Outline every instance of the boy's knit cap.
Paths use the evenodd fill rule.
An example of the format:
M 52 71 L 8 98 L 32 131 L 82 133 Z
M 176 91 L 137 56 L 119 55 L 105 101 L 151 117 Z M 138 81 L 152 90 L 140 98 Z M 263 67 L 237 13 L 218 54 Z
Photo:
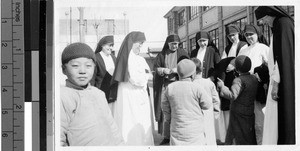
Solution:
M 186 78 L 192 75 L 196 72 L 196 66 L 194 62 L 188 59 L 184 59 L 180 61 L 177 66 L 177 70 L 178 74 L 181 79 Z
M 70 60 L 78 58 L 83 57 L 91 59 L 95 62 L 95 55 L 93 51 L 89 45 L 83 43 L 77 42 L 78 43 L 73 43 L 69 45 L 63 50 L 61 58 L 62 64 L 68 63 Z
M 238 56 L 235 60 L 235 66 L 236 70 L 242 72 L 240 73 L 245 73 L 249 71 L 251 68 L 251 62 L 250 58 L 244 55 L 242 55 Z

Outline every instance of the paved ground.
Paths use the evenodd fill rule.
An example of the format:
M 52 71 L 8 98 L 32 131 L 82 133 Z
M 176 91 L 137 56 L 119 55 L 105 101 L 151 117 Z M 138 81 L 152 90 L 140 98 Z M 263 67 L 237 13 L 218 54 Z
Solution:
M 155 146 L 158 146 L 163 139 L 163 137 L 159 134 L 157 133 L 157 129 L 153 135 L 154 135 L 154 142 Z

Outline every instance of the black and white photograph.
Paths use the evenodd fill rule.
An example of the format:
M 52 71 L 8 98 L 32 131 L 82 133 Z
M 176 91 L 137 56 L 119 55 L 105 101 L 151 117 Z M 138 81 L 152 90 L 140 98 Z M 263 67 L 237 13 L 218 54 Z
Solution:
M 294 0 L 278 1 L 224 1 L 150 0 L 106 0 L 102 1 L 90 0 L 53 0 L 47 1 L 34 0 L 30 1 L 11 0 L 1 3 L 1 43 L 1 110 L 2 150 L 49 151 L 142 150 L 171 150 L 262 151 L 272 151 L 276 150 L 295 151 L 300 150 L 299 115 L 296 88 L 300 83 L 297 77 L 298 53 L 294 50 L 299 48 L 297 32 L 299 28 L 297 23 L 299 2 Z

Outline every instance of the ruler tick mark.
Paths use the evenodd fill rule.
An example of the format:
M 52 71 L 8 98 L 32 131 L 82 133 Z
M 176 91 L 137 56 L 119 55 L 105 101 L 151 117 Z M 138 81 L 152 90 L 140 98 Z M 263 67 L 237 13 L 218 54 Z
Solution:
M 23 141 L 23 139 L 14 139 L 14 141 Z

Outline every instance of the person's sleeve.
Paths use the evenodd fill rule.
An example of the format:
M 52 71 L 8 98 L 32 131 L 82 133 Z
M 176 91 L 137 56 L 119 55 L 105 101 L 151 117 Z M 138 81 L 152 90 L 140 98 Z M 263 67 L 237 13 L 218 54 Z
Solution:
M 266 47 L 265 50 L 262 51 L 262 57 L 264 62 L 268 63 L 268 59 L 270 48 L 268 47 Z
M 161 106 L 164 116 L 163 130 L 163 134 L 164 138 L 170 138 L 170 130 L 171 114 L 171 110 L 170 103 L 167 96 L 168 92 L 168 88 L 167 88 L 162 95 Z
M 240 50 L 237 56 L 244 55 L 246 55 L 246 48 L 248 47 L 243 48 L 245 47 L 241 47 L 244 49 L 240 49 Z
M 214 65 L 216 65 L 221 59 L 221 58 L 220 54 L 216 48 L 214 55 Z
M 242 87 L 241 82 L 242 81 L 238 78 L 235 78 L 231 87 L 231 90 L 229 90 L 229 88 L 224 85 L 221 88 L 220 92 L 220 96 L 221 96 L 232 101 L 235 100 L 236 100 L 236 99 L 240 93 Z
M 161 66 L 161 60 L 162 56 L 160 52 L 156 57 L 154 63 L 153 68 L 154 66 L 154 71 L 160 76 L 164 76 L 163 69 L 164 71 L 164 67 Z
M 72 115 L 73 110 L 77 107 L 76 106 L 75 100 L 71 102 L 72 101 L 68 101 L 68 98 L 61 97 L 60 108 L 60 116 L 61 124 L 60 122 L 61 127 L 60 132 L 60 138 L 61 146 L 69 146 L 68 141 L 67 134 L 68 128 L 69 122 L 70 124 L 70 119 Z
M 280 83 L 280 75 L 278 65 L 276 61 L 275 63 L 271 77 L 272 79 L 273 80 L 278 83 Z
M 244 46 L 240 48 L 240 51 L 247 48 L 248 46 L 246 43 Z
M 146 68 L 142 68 L 138 66 L 142 63 L 143 63 L 143 62 L 135 60 L 132 59 L 138 59 L 136 58 L 130 58 L 130 56 L 129 55 L 128 64 L 129 78 L 129 82 L 132 84 L 136 86 L 142 87 L 146 87 L 148 81 L 148 77 L 149 77 L 146 73 Z M 140 64 L 135 64 L 138 63 Z
M 201 108 L 201 109 L 206 110 L 208 110 L 212 105 L 212 97 L 208 95 L 208 94 L 205 90 L 205 89 L 199 86 L 198 89 L 199 104 Z
M 148 78 L 146 79 L 150 80 L 148 79 L 153 79 L 153 75 L 151 70 L 147 62 L 145 61 L 147 60 L 143 60 L 144 63 L 143 63 L 145 67 L 146 74 Z
M 212 98 L 214 113 L 218 115 L 219 115 L 220 111 L 220 99 L 218 93 L 214 84 L 212 82 L 211 85 L 212 83 L 211 90 Z

